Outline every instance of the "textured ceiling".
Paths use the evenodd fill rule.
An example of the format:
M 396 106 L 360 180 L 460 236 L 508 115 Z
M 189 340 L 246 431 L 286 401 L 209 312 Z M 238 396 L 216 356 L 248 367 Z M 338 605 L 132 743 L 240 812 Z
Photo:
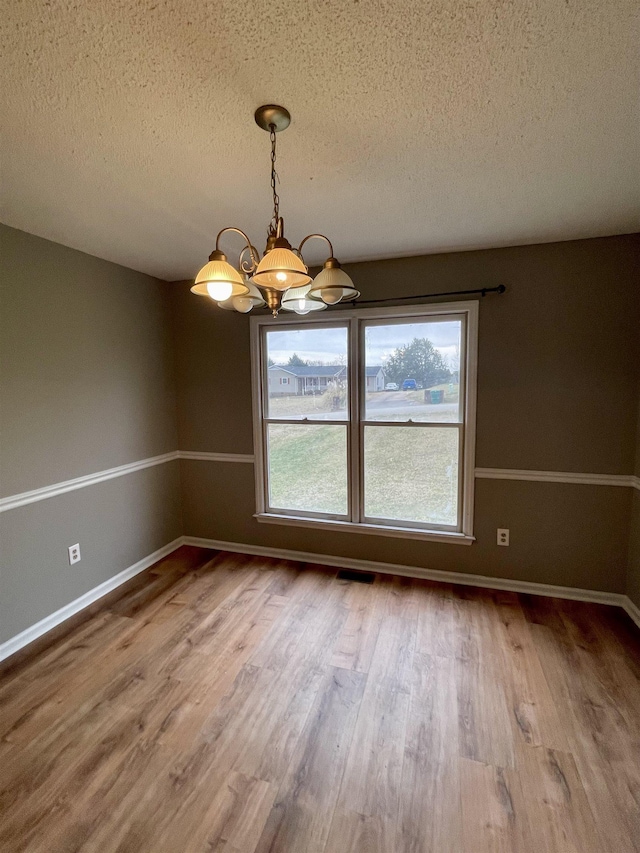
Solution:
M 2 41 L 2 222 L 169 280 L 193 276 L 211 250 L 215 233 L 226 224 L 242 226 L 262 249 L 270 214 L 268 136 L 253 124 L 253 110 L 263 102 L 281 102 L 293 112 L 292 126 L 279 137 L 280 208 L 292 243 L 313 230 L 333 236 L 337 257 L 352 260 L 623 233 L 640 229 L 639 26 L 637 0 L 386 0 L 215 0 L 5 0 L 0 26 Z

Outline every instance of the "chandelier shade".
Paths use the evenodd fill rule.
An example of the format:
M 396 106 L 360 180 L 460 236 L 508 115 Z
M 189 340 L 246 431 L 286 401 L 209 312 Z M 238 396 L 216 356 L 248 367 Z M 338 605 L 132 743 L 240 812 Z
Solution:
M 285 291 L 292 287 L 304 286 L 312 280 L 303 261 L 290 249 L 284 248 L 274 248 L 267 252 L 258 265 L 257 269 L 252 278 L 253 282 L 259 286 L 272 288 L 281 291 Z
M 310 299 L 322 300 L 323 303 L 330 305 L 336 304 L 341 301 L 351 301 L 358 298 L 360 294 L 350 277 L 341 269 L 339 264 L 334 258 L 330 258 L 325 263 L 324 267 L 314 280 L 310 288 L 309 295 Z
M 281 304 L 282 310 L 291 311 L 303 315 L 308 313 L 326 309 L 327 305 L 321 301 L 309 298 L 308 296 L 311 285 L 308 284 L 301 287 L 291 288 L 283 295 Z
M 207 295 L 215 301 L 223 301 L 234 296 L 239 296 L 247 294 L 249 290 L 240 273 L 230 264 L 226 260 L 225 256 L 219 252 L 214 252 L 209 261 L 198 273 L 191 291 L 198 295 Z M 217 254 L 222 257 L 212 257 Z

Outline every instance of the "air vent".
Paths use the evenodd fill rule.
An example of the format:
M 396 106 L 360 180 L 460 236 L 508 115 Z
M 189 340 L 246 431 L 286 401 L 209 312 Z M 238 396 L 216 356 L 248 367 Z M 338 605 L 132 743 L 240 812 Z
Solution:
M 370 584 L 374 582 L 375 576 L 373 573 L 358 571 L 344 570 L 340 570 L 337 575 L 337 578 L 341 580 L 350 581 L 361 583 Z

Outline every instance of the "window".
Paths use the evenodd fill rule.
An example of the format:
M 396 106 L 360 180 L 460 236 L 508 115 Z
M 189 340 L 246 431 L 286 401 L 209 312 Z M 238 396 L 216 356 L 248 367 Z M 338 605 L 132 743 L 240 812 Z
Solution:
M 477 302 L 422 307 L 333 311 L 324 319 L 252 317 L 252 347 L 256 460 L 257 518 L 261 521 L 468 543 L 472 541 L 477 315 Z M 269 373 L 284 370 L 292 375 L 291 389 L 286 395 L 271 386 Z

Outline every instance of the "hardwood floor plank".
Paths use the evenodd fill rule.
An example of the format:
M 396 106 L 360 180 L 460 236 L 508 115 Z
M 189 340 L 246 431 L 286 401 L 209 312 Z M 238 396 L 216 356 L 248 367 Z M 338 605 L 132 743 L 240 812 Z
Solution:
M 164 830 L 158 841 L 158 849 L 169 850 L 184 850 L 188 853 L 207 853 L 218 845 L 223 845 L 239 853 L 253 853 L 269 816 L 276 796 L 276 788 L 267 782 L 246 777 L 233 771 L 214 792 L 211 800 L 205 800 L 206 806 L 201 810 L 199 801 L 193 801 L 191 807 L 178 814 Z M 144 844 L 148 843 L 149 833 L 143 825 L 140 832 Z
M 463 842 L 462 850 L 466 853 L 525 853 L 540 849 L 534 846 L 527 848 L 522 846 L 521 839 L 528 836 L 529 818 L 526 811 L 520 813 L 515 810 L 513 788 L 506 777 L 504 769 L 466 758 L 460 758 L 459 763 L 462 807 L 461 811 Z M 544 853 L 566 853 L 561 849 L 550 849 Z M 520 784 L 517 777 L 515 784 Z
M 420 652 L 415 655 L 410 707 L 407 724 L 400 796 L 399 831 L 395 850 L 399 853 L 459 853 L 462 843 L 460 820 L 461 795 L 458 754 L 458 724 L 455 662 L 449 658 L 430 656 Z
M 374 601 L 379 602 L 388 592 L 388 587 L 382 584 L 370 584 L 351 583 L 346 603 L 348 614 L 344 627 L 335 645 L 331 661 L 331 665 L 365 673 L 369 671 L 384 613 L 384 607 L 374 606 Z
M 501 768 L 514 766 L 514 736 L 505 694 L 505 687 L 500 678 L 500 668 L 494 665 L 481 664 L 471 660 L 456 658 L 455 662 L 458 700 L 459 743 L 460 757 Z
M 413 660 L 418 620 L 411 618 L 412 608 L 408 597 L 398 608 L 399 602 L 392 602 L 391 611 L 396 615 L 386 615 L 383 619 L 358 718 L 341 787 L 338 808 L 378 819 L 381 835 L 377 837 L 375 850 L 395 850 L 399 811 L 401 780 L 412 677 Z M 340 821 L 333 825 L 328 848 L 335 848 L 339 842 Z
M 325 847 L 349 745 L 362 698 L 366 675 L 338 668 L 329 668 L 293 759 L 278 792 L 277 798 L 256 848 L 256 853 L 291 853 L 322 853 Z
M 513 730 L 517 739 L 533 746 L 544 746 L 554 749 L 568 751 L 569 747 L 560 714 L 543 672 L 531 632 L 517 596 L 503 598 L 497 603 L 495 611 L 499 634 L 496 645 L 501 653 L 499 659 L 500 673 Z
M 493 665 L 499 649 L 496 636 L 497 626 L 493 595 L 490 591 L 468 587 L 455 588 L 450 585 L 440 585 L 433 583 L 427 587 L 427 593 L 421 602 L 419 618 L 419 649 L 427 654 L 460 659 L 484 665 Z
M 518 750 L 517 771 L 505 770 L 505 778 L 510 789 L 515 815 L 527 815 L 527 824 L 519 826 L 520 836 L 518 840 L 522 850 L 533 847 L 537 850 L 563 851 L 563 853 L 600 853 L 604 848 L 599 828 L 594 819 L 573 759 L 570 754 L 542 747 L 525 747 Z
M 325 848 L 325 853 L 385 853 L 389 848 L 384 847 L 388 834 L 384 826 L 384 819 L 379 815 L 368 816 L 338 806 L 335 811 L 331 829 L 331 833 Z
M 236 766 L 243 772 L 268 781 L 280 782 L 289 764 L 319 689 L 326 676 L 326 663 L 335 639 L 344 622 L 345 615 L 343 609 L 339 608 L 322 615 L 316 624 L 311 625 L 287 661 L 276 674 L 267 666 L 264 671 L 269 680 L 253 707 L 254 726 Z

